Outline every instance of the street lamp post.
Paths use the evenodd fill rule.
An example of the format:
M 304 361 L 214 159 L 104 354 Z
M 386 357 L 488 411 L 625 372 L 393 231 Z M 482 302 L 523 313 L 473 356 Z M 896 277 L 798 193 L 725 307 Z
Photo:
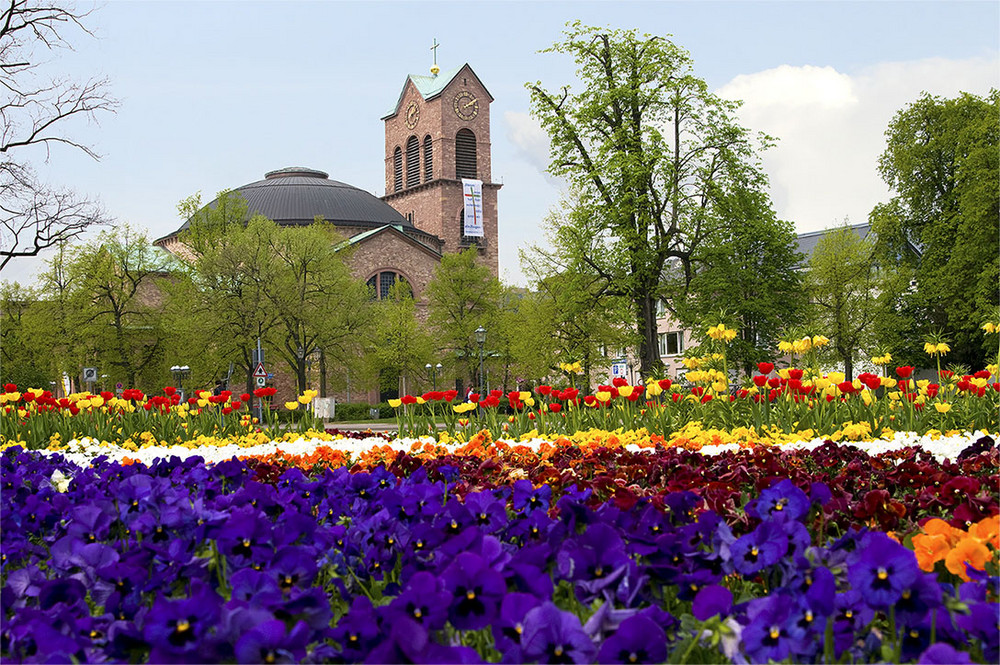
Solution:
M 426 363 L 425 368 L 431 373 L 432 379 L 432 389 L 436 392 L 436 377 L 438 372 L 440 372 L 443 366 L 440 362 L 435 365 L 431 365 L 430 363 Z
M 483 363 L 484 343 L 485 345 L 487 331 L 482 325 L 475 330 L 475 338 L 479 347 L 479 393 L 481 396 L 484 392 L 483 375 Z
M 183 380 L 190 374 L 190 367 L 186 365 L 180 366 L 175 365 L 170 368 L 171 372 L 178 384 L 178 388 L 182 402 L 184 399 Z

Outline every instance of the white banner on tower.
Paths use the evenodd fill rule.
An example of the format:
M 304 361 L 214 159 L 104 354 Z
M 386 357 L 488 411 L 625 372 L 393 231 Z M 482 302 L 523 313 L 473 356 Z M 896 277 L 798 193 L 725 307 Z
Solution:
M 464 235 L 468 237 L 484 237 L 482 198 L 482 180 L 462 179 L 464 204 Z

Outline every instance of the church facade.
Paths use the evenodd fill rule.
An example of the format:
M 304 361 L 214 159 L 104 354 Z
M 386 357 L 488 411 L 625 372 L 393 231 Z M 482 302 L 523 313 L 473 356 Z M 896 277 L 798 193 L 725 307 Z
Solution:
M 232 189 L 246 201 L 248 218 L 258 213 L 282 226 L 310 225 L 318 216 L 334 225 L 352 249 L 347 263 L 354 277 L 368 283 L 374 298 L 385 298 L 396 281 L 406 281 L 418 306 L 418 316 L 426 313 L 426 290 L 444 253 L 457 253 L 474 247 L 480 262 L 498 276 L 498 192 L 501 185 L 491 182 L 490 107 L 493 98 L 468 63 L 448 72 L 440 72 L 435 64 L 431 76 L 408 75 L 391 110 L 384 116 L 386 193 L 382 198 L 346 183 L 331 179 L 326 172 L 304 167 L 282 168 L 266 173 L 263 179 Z M 464 182 L 481 181 L 479 235 L 466 235 Z M 154 245 L 190 260 L 193 251 L 182 242 L 190 219 L 174 232 L 154 241 Z M 378 401 L 378 391 L 362 385 L 351 387 L 349 374 L 345 391 L 336 390 L 338 399 Z M 279 389 L 279 397 L 295 395 L 293 378 L 277 366 L 273 384 Z
M 467 63 L 449 72 L 408 76 L 391 111 L 382 117 L 385 127 L 386 194 L 380 199 L 352 185 L 334 180 L 322 171 L 298 166 L 267 172 L 263 179 L 233 189 L 248 202 L 248 215 L 260 214 L 283 226 L 308 225 L 318 216 L 335 225 L 353 249 L 349 264 L 354 276 L 367 282 L 376 298 L 384 297 L 396 281 L 407 281 L 418 303 L 425 304 L 425 291 L 444 252 L 456 253 L 475 247 L 480 261 L 498 276 L 498 221 L 497 194 L 501 185 L 491 182 L 490 104 L 494 99 Z M 482 236 L 465 236 L 463 178 L 482 181 Z M 179 256 L 190 253 L 182 240 L 188 221 L 174 232 L 156 240 L 154 244 Z

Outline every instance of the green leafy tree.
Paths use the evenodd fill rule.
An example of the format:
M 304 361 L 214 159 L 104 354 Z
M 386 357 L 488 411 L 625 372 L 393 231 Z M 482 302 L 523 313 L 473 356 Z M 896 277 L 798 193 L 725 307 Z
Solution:
M 623 264 L 613 267 L 614 254 L 594 207 L 579 190 L 572 190 L 546 218 L 546 243 L 521 252 L 522 267 L 531 280 L 533 296 L 524 318 L 531 327 L 537 354 L 545 358 L 549 373 L 556 372 L 559 363 L 581 362 L 585 381 L 589 387 L 592 375 L 607 364 L 601 349 L 620 348 L 634 345 L 635 331 L 622 322 L 630 321 L 632 309 L 629 298 L 618 295 L 618 278 L 627 267 Z M 596 257 L 603 257 L 603 268 L 595 267 Z
M 577 64 L 582 89 L 574 94 L 567 85 L 557 92 L 546 91 L 540 83 L 529 84 L 532 111 L 551 138 L 550 174 L 566 178 L 582 195 L 591 209 L 598 237 L 606 243 L 609 251 L 586 259 L 608 284 L 607 294 L 627 298 L 637 334 L 642 375 L 650 376 L 662 365 L 658 352 L 656 304 L 667 261 L 676 260 L 685 286 L 691 278 L 693 253 L 721 220 L 720 198 L 737 189 L 763 190 L 765 180 L 756 160 L 757 142 L 732 119 L 737 105 L 709 93 L 707 84 L 693 74 L 693 63 L 687 52 L 663 37 L 584 26 L 577 22 L 569 24 L 565 39 L 545 51 L 571 55 Z
M 425 369 L 426 363 L 434 364 L 434 341 L 424 325 L 417 317 L 417 309 L 409 284 L 399 281 L 392 286 L 387 297 L 374 304 L 375 332 L 373 345 L 367 357 L 371 365 L 370 372 L 379 377 L 380 392 L 400 393 L 419 390 L 419 381 L 429 386 L 432 378 Z M 444 377 L 437 375 L 439 381 Z
M 275 269 L 272 280 L 264 285 L 269 305 L 276 313 L 277 338 L 276 351 L 296 375 L 300 392 L 308 388 L 307 379 L 308 357 L 321 351 L 332 362 L 345 363 L 360 356 L 372 319 L 367 285 L 352 276 L 345 262 L 350 251 L 332 225 L 320 222 L 307 227 L 275 228 L 270 245 Z
M 157 283 L 170 277 L 174 265 L 169 255 L 152 245 L 147 235 L 123 224 L 110 232 L 103 233 L 94 241 L 72 248 L 67 268 L 70 298 L 87 320 L 78 328 L 95 343 L 98 363 L 113 380 L 119 380 L 126 385 L 151 388 L 165 377 L 164 355 L 167 325 L 162 315 L 163 297 Z
M 987 345 L 979 328 L 984 318 L 1000 304 L 1000 265 L 998 221 L 1000 214 L 1000 93 L 995 89 L 984 97 L 965 93 L 951 100 L 926 94 L 896 114 L 886 133 L 887 147 L 879 161 L 879 172 L 895 194 L 890 202 L 876 206 L 869 218 L 880 239 L 880 254 L 885 264 L 900 263 L 911 269 L 916 288 L 902 297 L 896 311 L 908 318 L 909 337 L 920 340 L 929 333 L 942 332 L 953 348 L 948 360 L 978 368 L 986 363 Z
M 812 329 L 830 339 L 829 354 L 843 364 L 845 373 L 849 379 L 853 379 L 854 363 L 865 353 L 871 351 L 878 342 L 876 334 L 878 318 L 886 306 L 887 299 L 894 297 L 899 288 L 897 273 L 880 267 L 876 259 L 875 242 L 871 237 L 863 238 L 853 229 L 845 224 L 823 236 L 817 244 L 809 260 L 806 284 L 811 303 L 809 324 Z
M 32 334 L 28 324 L 33 309 L 37 310 L 39 306 L 36 292 L 17 283 L 3 282 L 0 286 L 0 384 L 12 383 L 18 385 L 20 389 L 33 388 L 49 389 L 56 376 L 51 360 L 51 350 L 39 344 Z
M 692 258 L 694 275 L 688 288 L 688 298 L 676 305 L 679 318 L 689 329 L 700 330 L 720 322 L 709 319 L 723 309 L 738 327 L 738 336 L 728 347 L 729 358 L 747 374 L 752 374 L 755 363 L 772 359 L 782 331 L 805 321 L 807 300 L 799 269 L 804 258 L 797 250 L 795 232 L 792 223 L 777 219 L 766 196 L 759 192 L 743 190 L 718 202 L 723 216 L 731 222 L 716 231 L 697 249 Z
M 477 249 L 472 248 L 457 254 L 444 254 L 427 288 L 428 310 L 428 323 L 435 332 L 439 353 L 449 356 L 449 365 L 456 368 L 459 376 L 467 377 L 471 386 L 479 386 L 479 347 L 475 338 L 475 331 L 481 326 L 487 330 L 486 351 L 490 351 L 499 333 L 498 316 L 501 306 L 502 286 L 487 267 L 477 262 Z

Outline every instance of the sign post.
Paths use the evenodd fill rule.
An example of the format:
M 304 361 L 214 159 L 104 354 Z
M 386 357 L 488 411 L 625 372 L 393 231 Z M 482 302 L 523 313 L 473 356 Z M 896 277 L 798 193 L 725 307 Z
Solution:
M 256 351 L 252 354 L 254 366 L 252 374 L 255 380 L 255 384 L 257 388 L 265 388 L 267 379 L 267 373 L 264 366 L 264 356 L 261 344 L 260 338 L 258 338 Z M 263 421 L 262 412 L 263 402 L 262 398 L 257 397 L 254 401 L 254 407 L 258 424 Z

